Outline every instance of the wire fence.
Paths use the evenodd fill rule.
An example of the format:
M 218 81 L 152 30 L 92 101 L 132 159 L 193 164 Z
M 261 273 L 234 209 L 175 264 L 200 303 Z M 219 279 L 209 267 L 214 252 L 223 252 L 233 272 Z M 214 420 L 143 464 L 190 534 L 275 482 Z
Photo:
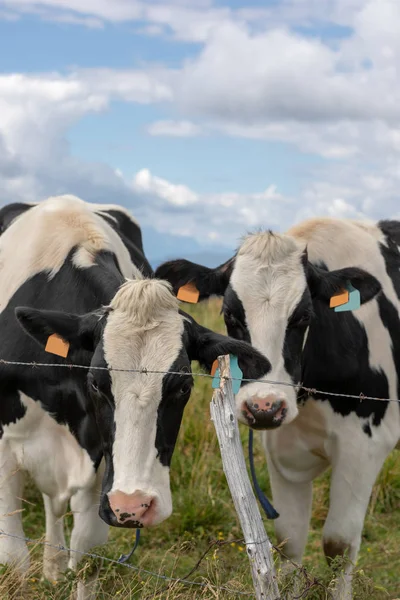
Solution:
M 183 377 L 190 376 L 214 379 L 214 375 L 204 373 L 189 371 L 166 371 L 143 368 L 137 369 L 127 369 L 111 367 L 100 367 L 67 363 L 49 363 L 16 361 L 12 361 L 4 359 L 0 359 L 0 364 L 36 368 L 55 368 L 80 369 L 94 371 L 123 372 L 142 374 L 146 375 L 148 374 L 177 375 Z M 234 381 L 242 381 L 248 383 L 259 383 L 273 385 L 277 385 L 289 387 L 304 391 L 312 395 L 319 395 L 359 400 L 357 401 L 361 402 L 365 400 L 400 403 L 400 399 L 395 399 L 369 396 L 361 392 L 358 395 L 345 393 L 332 392 L 304 386 L 302 383 L 297 384 L 262 378 L 258 379 L 227 377 L 221 377 L 224 379 Z
M 120 567 L 124 567 L 140 574 L 145 574 L 167 582 L 176 583 L 189 586 L 206 587 L 210 587 L 209 583 L 202 582 L 186 579 L 186 577 L 180 578 L 170 576 L 154 572 L 144 568 L 127 563 L 123 563 L 117 560 L 95 553 L 76 550 L 61 544 L 53 544 L 41 539 L 34 539 L 27 537 L 9 533 L 0 528 L 0 537 L 3 536 L 22 541 L 32 544 L 45 546 L 62 552 L 66 552 L 76 554 L 82 557 L 86 557 L 103 561 Z M 253 596 L 254 592 L 247 592 L 237 591 L 225 586 L 214 586 L 220 590 L 245 596 Z M 219 540 L 215 540 L 215 545 L 223 545 Z M 193 568 L 190 572 L 194 572 Z M 245 541 L 239 540 L 243 543 Z
M 209 553 L 214 549 L 223 547 L 233 543 L 251 546 L 257 543 L 252 541 L 246 543 L 243 538 L 225 540 L 213 540 L 202 554 L 194 565 L 185 576 L 180 578 L 155 572 L 145 568 L 127 563 L 122 563 L 118 560 L 93 552 L 86 552 L 73 549 L 65 545 L 59 544 L 53 544 L 41 539 L 34 539 L 25 536 L 21 536 L 7 532 L 0 528 L 0 537 L 3 536 L 22 541 L 28 544 L 39 545 L 63 552 L 74 553 L 80 556 L 97 560 L 133 571 L 139 575 L 145 575 L 170 584 L 180 585 L 211 590 L 215 592 L 225 592 L 231 595 L 245 597 L 254 597 L 254 591 L 245 591 L 233 588 L 226 585 L 218 585 L 214 584 L 209 581 L 197 581 L 193 579 L 189 580 L 188 577 L 193 576 L 199 569 Z M 284 560 L 288 562 L 293 568 L 297 574 L 303 578 L 303 586 L 302 591 L 298 590 L 298 594 L 291 596 L 292 600 L 299 600 L 304 597 L 314 588 L 319 588 L 329 594 L 329 587 L 322 582 L 320 578 L 316 577 L 310 573 L 304 565 L 300 565 L 288 558 L 281 548 L 271 544 L 271 548 Z M 266 539 L 258 543 L 260 545 L 270 544 L 270 540 Z
M 235 542 L 246 545 L 243 539 L 226 541 L 214 540 L 185 577 L 174 577 L 170 575 L 159 573 L 93 552 L 80 551 L 61 544 L 52 544 L 42 539 L 33 539 L 29 537 L 21 536 L 0 529 L 0 535 L 22 541 L 28 544 L 46 546 L 61 552 L 74 553 L 81 556 L 106 562 L 162 581 L 169 585 L 181 585 L 224 592 L 232 595 L 244 597 L 254 597 L 254 591 L 244 591 L 224 585 L 217 585 L 207 581 L 197 581 L 189 578 L 197 571 L 211 549 Z M 137 369 L 126 369 L 110 367 L 97 367 L 68 363 L 49 363 L 18 361 L 0 359 L 0 365 L 7 365 L 19 367 L 28 367 L 34 369 L 48 368 L 81 369 L 90 371 L 128 372 L 146 375 L 152 374 L 163 375 L 175 375 L 183 377 L 188 376 L 213 379 L 214 375 L 206 373 L 189 371 L 166 371 L 143 368 Z M 302 383 L 298 384 L 267 379 L 256 379 L 229 377 L 221 376 L 221 379 L 236 381 L 253 382 L 290 387 L 303 391 L 311 395 L 319 395 L 337 397 L 344 399 L 354 399 L 360 402 L 366 400 L 398 403 L 400 399 L 396 399 L 368 396 L 361 392 L 357 395 L 332 392 L 306 387 Z M 304 586 L 299 594 L 290 596 L 294 600 L 299 600 L 307 595 L 311 589 L 318 588 L 329 594 L 330 590 L 324 583 L 313 575 L 302 565 L 297 564 L 287 557 L 279 547 L 272 545 L 272 549 L 278 553 L 284 560 L 291 564 L 295 572 L 302 577 Z M 254 544 L 254 542 L 248 542 L 247 545 Z M 263 543 L 270 543 L 266 539 Z

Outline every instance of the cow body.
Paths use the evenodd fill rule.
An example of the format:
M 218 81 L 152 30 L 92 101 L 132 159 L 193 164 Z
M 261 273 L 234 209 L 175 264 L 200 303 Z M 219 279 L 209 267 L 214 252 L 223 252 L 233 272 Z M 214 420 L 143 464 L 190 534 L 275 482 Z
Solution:
M 137 266 L 145 277 L 152 277 L 153 271 L 145 256 L 140 226 L 130 213 L 122 206 L 110 204 L 101 204 L 87 203 L 88 209 L 99 215 L 108 222 L 118 234 L 126 247 L 131 257 L 133 264 Z M 38 204 L 39 203 L 13 203 L 0 208 L 0 235 L 20 216 Z
M 301 561 L 307 538 L 312 500 L 312 481 L 330 465 L 332 469 L 329 510 L 323 531 L 324 550 L 328 559 L 345 554 L 354 562 L 358 554 L 365 515 L 373 485 L 385 459 L 398 442 L 400 435 L 400 269 L 400 222 L 390 221 L 374 224 L 332 219 L 313 219 L 294 227 L 284 235 L 269 232 L 247 236 L 233 260 L 212 271 L 185 261 L 168 262 L 156 271 L 156 275 L 170 280 L 176 289 L 188 281 L 195 282 L 203 298 L 213 292 L 224 296 L 223 312 L 229 335 L 249 341 L 269 359 L 272 368 L 264 375 L 271 383 L 252 383 L 246 388 L 248 393 L 259 398 L 255 407 L 252 401 L 237 399 L 239 418 L 249 426 L 263 430 L 261 434 L 267 458 L 274 503 L 280 515 L 275 524 L 278 540 L 288 540 L 284 550 L 292 560 Z M 330 298 L 344 287 L 348 281 L 361 293 L 361 308 L 350 312 L 336 312 L 328 306 Z M 349 562 L 337 586 L 336 598 L 351 598 L 351 566 Z M 308 388 L 326 391 L 308 395 L 294 387 L 276 385 L 276 381 L 291 385 L 302 383 Z M 390 398 L 393 402 L 354 399 L 333 394 L 356 395 L 362 394 L 380 398 Z
M 128 242 L 125 218 L 119 223 L 116 207 L 111 213 L 71 196 L 62 196 L 16 211 L 0 236 L 0 329 L 1 335 L 0 366 L 0 460 L 2 476 L 0 499 L 0 529 L 15 536 L 23 537 L 20 513 L 24 471 L 30 472 L 43 495 L 46 512 L 46 540 L 52 544 L 64 544 L 62 517 L 70 500 L 74 518 L 71 547 L 81 553 L 106 541 L 108 525 L 133 528 L 154 525 L 168 517 L 172 509 L 169 481 L 169 468 L 184 409 L 192 390 L 191 361 L 198 360 L 208 371 L 219 354 L 235 353 L 246 376 L 259 377 L 268 367 L 268 361 L 249 345 L 212 333 L 179 310 L 178 303 L 166 282 L 144 278 L 140 269 L 145 263 Z M 20 538 L 0 536 L 0 563 L 11 563 L 24 573 L 30 563 L 26 545 Z M 69 558 L 46 547 L 44 569 L 46 577 L 56 578 Z M 45 351 L 47 341 L 55 333 L 69 346 L 67 359 Z M 42 368 L 21 367 L 18 362 L 54 363 Z M 65 362 L 86 367 L 67 369 L 56 366 Z M 72 552 L 68 565 L 75 569 L 78 555 Z M 78 594 L 88 599 L 90 590 L 82 586 Z
M 36 381 L 29 372 L 25 381 L 21 368 L 4 367 L 1 371 L 0 419 L 2 430 L 0 453 L 3 473 L 15 472 L 11 485 L 2 484 L 6 491 L 1 498 L 0 514 L 1 528 L 9 533 L 23 536 L 20 515 L 5 516 L 21 508 L 24 471 L 30 474 L 43 495 L 46 513 L 46 539 L 51 544 L 65 544 L 62 518 L 71 497 L 71 506 L 75 513 L 75 525 L 71 540 L 72 547 L 83 551 L 106 541 L 108 527 L 98 516 L 97 501 L 103 468 L 100 464 L 102 452 L 96 428 L 72 389 L 63 398 L 61 407 L 58 400 L 59 391 L 55 385 L 53 394 L 48 390 L 42 395 Z M 0 314 L 0 326 L 2 333 L 1 357 L 7 360 L 32 360 L 38 357 L 37 344 L 23 332 L 16 322 L 13 310 L 20 304 L 40 308 L 58 308 L 83 314 L 109 302 L 115 289 L 124 281 L 124 277 L 132 278 L 139 273 L 132 261 L 129 253 L 115 230 L 97 220 L 99 231 L 106 229 L 113 255 L 118 256 L 119 271 L 114 267 L 115 284 L 111 288 L 103 287 L 100 275 L 95 295 L 85 283 L 85 267 L 93 266 L 92 250 L 98 254 L 97 261 L 112 261 L 111 256 L 102 245 L 107 245 L 105 235 L 97 249 L 95 239 L 83 248 L 87 234 L 82 227 L 67 223 L 68 219 L 84 213 L 78 200 L 69 196 L 48 202 L 49 210 L 44 214 L 39 210 L 33 211 L 34 205 L 11 205 L 1 209 L 7 224 L 2 229 L 0 248 L 1 271 Z M 27 569 L 29 562 L 26 544 L 18 539 L 2 538 L 0 548 L 0 563 L 14 563 L 22 573 Z M 51 579 L 56 579 L 60 570 L 65 569 L 67 557 L 46 546 L 44 558 L 44 575 Z M 41 353 L 40 358 L 43 362 L 58 362 L 54 355 Z M 69 565 L 72 569 L 76 566 L 78 555 L 71 554 Z M 71 250 L 83 242 L 82 246 L 69 256 Z M 11 227 L 16 220 L 22 219 L 16 228 Z M 93 206 L 85 203 L 84 208 L 93 210 Z M 74 231 L 78 236 L 74 241 Z

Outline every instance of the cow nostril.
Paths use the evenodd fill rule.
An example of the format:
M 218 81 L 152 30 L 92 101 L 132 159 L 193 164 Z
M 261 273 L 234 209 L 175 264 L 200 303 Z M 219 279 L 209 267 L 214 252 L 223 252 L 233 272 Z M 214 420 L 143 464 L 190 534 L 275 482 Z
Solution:
M 256 402 L 244 402 L 242 406 L 242 412 L 249 425 L 254 428 L 272 428 L 281 424 L 287 413 L 287 406 L 285 400 L 270 396 L 266 398 L 257 398 Z

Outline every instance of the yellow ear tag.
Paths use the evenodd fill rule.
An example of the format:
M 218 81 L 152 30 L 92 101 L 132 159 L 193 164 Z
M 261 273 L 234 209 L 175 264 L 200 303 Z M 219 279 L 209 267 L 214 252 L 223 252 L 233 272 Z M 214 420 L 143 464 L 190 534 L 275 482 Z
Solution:
M 56 334 L 49 335 L 45 349 L 46 352 L 50 353 L 66 358 L 69 350 L 70 344 L 61 337 Z
M 330 308 L 341 306 L 348 303 L 349 301 L 349 291 L 344 289 L 342 291 L 332 296 L 330 300 Z
M 213 363 L 211 369 L 211 376 L 214 377 L 217 369 L 218 367 L 218 360 L 216 359 Z
M 197 303 L 199 298 L 200 294 L 196 287 L 194 283 L 188 283 L 179 288 L 177 295 L 178 300 L 183 301 L 189 303 Z

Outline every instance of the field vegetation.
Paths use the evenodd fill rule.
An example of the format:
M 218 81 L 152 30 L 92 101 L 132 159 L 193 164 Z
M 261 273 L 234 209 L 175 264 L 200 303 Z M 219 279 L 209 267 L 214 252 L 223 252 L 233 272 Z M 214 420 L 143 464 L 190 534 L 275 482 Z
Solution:
M 240 529 L 223 472 L 215 432 L 209 416 L 211 379 L 198 377 L 190 402 L 187 407 L 171 467 L 174 511 L 170 519 L 155 529 L 143 531 L 140 546 L 130 563 L 136 567 L 178 578 L 187 578 L 205 585 L 190 586 L 170 582 L 114 564 L 104 563 L 101 572 L 98 599 L 189 600 L 200 598 L 233 600 L 253 597 L 250 571 Z M 355 599 L 395 600 L 400 596 L 400 451 L 394 451 L 387 460 L 374 489 L 365 525 L 361 550 L 355 578 Z M 304 563 L 307 576 L 300 572 L 302 598 L 317 599 L 329 598 L 329 587 L 336 576 L 326 565 L 322 554 L 321 533 L 329 502 L 329 471 L 315 482 L 313 513 Z M 76 576 L 68 572 L 60 582 L 43 581 L 41 577 L 41 561 L 43 546 L 31 543 L 32 567 L 24 590 L 5 568 L 0 583 L 0 599 L 13 599 L 21 596 L 27 600 L 65 600 L 76 583 Z M 23 518 L 26 536 L 36 539 L 44 537 L 44 516 L 41 495 L 29 482 L 25 490 Z M 129 550 L 134 542 L 134 531 L 112 529 L 108 545 L 95 549 L 100 554 L 115 559 Z M 207 304 L 185 308 L 203 324 L 215 330 L 224 331 L 219 302 L 213 300 Z M 255 462 L 261 485 L 269 496 L 270 490 L 265 461 L 260 444 L 257 439 Z M 96 559 L 82 559 L 79 577 L 87 577 L 97 565 Z M 291 598 L 289 583 L 278 570 L 283 598 Z M 265 520 L 266 528 L 274 544 L 273 524 Z M 67 541 L 71 530 L 72 517 L 66 516 Z M 242 427 L 243 443 L 247 442 L 248 430 Z M 279 553 L 275 552 L 277 567 L 279 571 Z

